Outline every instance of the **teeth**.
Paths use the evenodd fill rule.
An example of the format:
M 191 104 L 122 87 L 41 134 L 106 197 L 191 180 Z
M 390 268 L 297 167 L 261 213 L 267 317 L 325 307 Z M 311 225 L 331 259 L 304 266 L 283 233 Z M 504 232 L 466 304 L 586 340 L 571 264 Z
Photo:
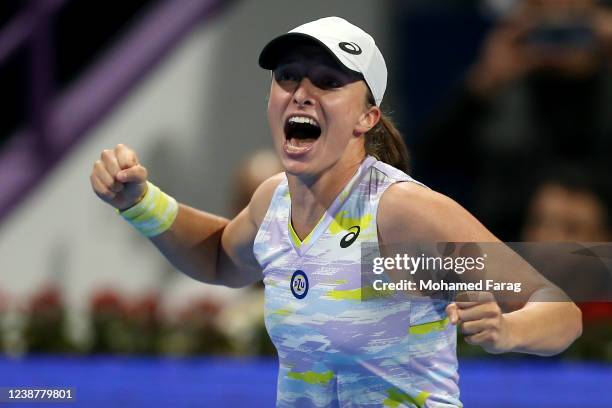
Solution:
M 289 118 L 288 122 L 291 123 L 307 123 L 314 126 L 320 127 L 318 123 L 314 120 L 308 117 L 300 116 L 294 116 Z

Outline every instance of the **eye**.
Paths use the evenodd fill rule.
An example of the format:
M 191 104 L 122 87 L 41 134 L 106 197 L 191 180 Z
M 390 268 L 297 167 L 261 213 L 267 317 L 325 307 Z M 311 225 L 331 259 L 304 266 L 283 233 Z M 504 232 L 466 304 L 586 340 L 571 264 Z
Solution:
M 290 68 L 286 67 L 281 67 L 274 70 L 274 77 L 277 82 L 300 82 L 302 77 L 299 72 L 295 69 Z
M 344 81 L 337 76 L 333 75 L 321 75 L 320 77 L 316 78 L 315 83 L 319 88 L 324 89 L 330 89 L 339 88 L 345 85 Z

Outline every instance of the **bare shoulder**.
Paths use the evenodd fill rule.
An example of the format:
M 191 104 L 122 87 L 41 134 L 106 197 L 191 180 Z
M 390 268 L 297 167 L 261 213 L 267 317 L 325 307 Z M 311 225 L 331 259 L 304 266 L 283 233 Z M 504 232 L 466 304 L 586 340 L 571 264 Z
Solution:
M 285 173 L 279 173 L 264 181 L 255 191 L 248 206 L 249 215 L 254 224 L 259 227 L 265 216 L 272 199 L 273 194 L 278 186 L 285 178 Z
M 413 182 L 400 182 L 392 185 L 385 191 L 380 200 L 377 216 L 379 233 L 385 242 L 400 242 L 406 240 L 421 240 L 425 242 L 482 242 L 497 241 L 494 235 L 490 232 L 471 214 L 456 202 L 450 198 L 433 190 Z
M 448 197 L 433 190 L 413 182 L 400 182 L 391 185 L 384 193 L 380 200 L 378 214 L 379 220 L 383 221 L 387 220 L 406 221 L 416 222 L 420 220 L 424 222 L 433 221 L 435 215 L 442 215 L 457 209 L 458 204 Z

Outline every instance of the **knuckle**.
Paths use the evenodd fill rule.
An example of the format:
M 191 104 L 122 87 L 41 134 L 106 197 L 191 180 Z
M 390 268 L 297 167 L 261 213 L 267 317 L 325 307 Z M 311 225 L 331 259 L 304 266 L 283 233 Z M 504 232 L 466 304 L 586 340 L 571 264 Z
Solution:
M 493 303 L 491 307 L 490 312 L 492 316 L 497 316 L 501 314 L 501 310 L 497 303 Z
M 98 196 L 103 199 L 109 199 L 109 191 L 105 188 L 99 186 L 95 188 L 95 191 Z
M 102 193 L 105 197 L 106 198 L 110 199 L 114 198 L 115 194 L 109 187 L 105 186 L 103 189 Z
M 103 178 L 105 173 L 106 173 L 106 167 L 105 169 L 104 165 L 96 165 L 93 171 L 94 174 L 102 179 Z
M 104 159 L 110 159 L 112 157 L 113 153 L 111 150 L 107 149 L 106 149 L 101 152 L 101 157 L 104 161 Z
M 495 313 L 495 307 L 493 303 L 488 303 L 483 307 L 483 311 L 486 315 L 487 316 L 493 316 Z
M 99 183 L 102 189 L 108 190 L 110 187 L 110 185 L 106 182 L 100 178 L 98 178 Z
M 131 149 L 127 146 L 124 144 L 118 144 L 115 148 L 115 150 L 117 153 L 129 158 L 133 153 Z

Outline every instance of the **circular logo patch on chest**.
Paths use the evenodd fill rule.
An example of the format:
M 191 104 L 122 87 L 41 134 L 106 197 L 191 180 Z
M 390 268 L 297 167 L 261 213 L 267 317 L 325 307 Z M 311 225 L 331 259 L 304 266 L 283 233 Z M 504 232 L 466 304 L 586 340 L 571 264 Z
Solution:
M 292 292 L 295 297 L 299 299 L 303 299 L 307 294 L 309 287 L 308 279 L 305 273 L 300 270 L 296 270 L 293 274 L 291 279 L 290 286 Z

